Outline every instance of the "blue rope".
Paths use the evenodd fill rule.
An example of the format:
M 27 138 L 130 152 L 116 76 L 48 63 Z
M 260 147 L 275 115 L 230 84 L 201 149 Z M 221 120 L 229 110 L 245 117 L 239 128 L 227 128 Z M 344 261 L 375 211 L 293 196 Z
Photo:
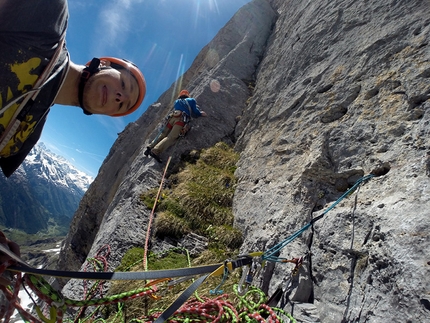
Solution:
M 224 269 L 224 271 L 222 280 L 218 286 L 213 290 L 210 290 L 210 294 L 213 295 L 221 295 L 223 292 L 224 291 L 220 289 L 225 282 L 228 277 L 229 271 L 227 266 L 225 264 Z
M 280 258 L 274 255 L 291 242 L 297 237 L 299 236 L 311 226 L 311 223 L 308 223 L 302 228 L 286 239 L 265 252 L 262 256 L 262 260 L 266 260 L 274 262 L 281 262 L 284 258 Z
M 336 201 L 325 211 L 321 214 L 324 215 L 332 209 L 344 198 L 350 194 L 363 182 L 375 176 L 371 174 L 359 179 L 348 191 L 347 191 Z M 315 222 L 315 219 L 312 221 Z
M 288 244 L 292 241 L 299 236 L 318 220 L 320 219 L 327 213 L 332 209 L 342 200 L 350 194 L 363 182 L 375 176 L 371 174 L 360 179 L 349 189 L 343 194 L 326 210 L 321 214 L 313 219 L 303 227 L 299 230 L 286 239 L 276 245 L 265 252 L 262 256 L 262 260 L 266 260 L 274 262 L 282 262 L 286 258 L 281 258 L 273 255 L 277 253 Z

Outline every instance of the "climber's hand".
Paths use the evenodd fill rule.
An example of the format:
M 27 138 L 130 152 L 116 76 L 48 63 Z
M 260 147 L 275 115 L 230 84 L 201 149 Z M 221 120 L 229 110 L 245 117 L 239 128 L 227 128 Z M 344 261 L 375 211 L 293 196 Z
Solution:
M 18 245 L 14 242 L 10 240 L 5 236 L 3 232 L 0 231 L 0 243 L 4 248 L 8 249 L 18 256 L 20 256 L 20 249 Z M 8 261 L 12 260 L 12 258 L 8 255 L 0 251 L 0 267 Z M 5 275 L 0 276 L 0 284 L 3 285 L 10 285 L 11 283 L 7 274 L 3 274 Z

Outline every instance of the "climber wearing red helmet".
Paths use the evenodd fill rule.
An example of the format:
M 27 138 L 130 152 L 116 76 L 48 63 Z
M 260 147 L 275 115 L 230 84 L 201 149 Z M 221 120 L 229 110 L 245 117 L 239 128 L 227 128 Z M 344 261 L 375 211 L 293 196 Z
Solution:
M 197 118 L 202 116 L 206 117 L 207 116 L 206 112 L 202 111 L 197 104 L 195 99 L 190 97 L 190 93 L 186 90 L 182 90 L 179 94 L 178 99 L 175 101 L 172 113 L 168 116 L 166 124 L 162 131 L 149 145 L 144 153 L 147 157 L 149 155 L 161 163 L 160 154 L 174 143 L 178 137 L 183 136 L 189 129 L 189 123 L 192 118 Z
M 38 141 L 51 106 L 57 104 L 81 107 L 85 114 L 101 114 L 116 117 L 127 115 L 137 110 L 145 97 L 146 85 L 144 77 L 137 67 L 127 60 L 109 57 L 96 58 L 86 65 L 78 65 L 70 61 L 69 54 L 65 44 L 65 36 L 68 20 L 67 0 L 51 0 L 48 5 L 45 0 L 2 0 L 0 15 L 0 49 L 0 167 L 7 178 L 18 168 L 32 148 Z
M 109 57 L 94 59 L 87 65 L 78 65 L 70 61 L 69 54 L 65 44 L 65 37 L 68 20 L 68 9 L 67 0 L 0 0 L 0 156 L 0 166 L 5 176 L 9 177 L 19 167 L 40 137 L 51 106 L 57 104 L 81 107 L 86 114 L 102 114 L 117 117 L 129 114 L 136 110 L 144 100 L 146 85 L 143 75 L 134 64 L 126 60 Z M 19 246 L 7 239 L 0 231 L 0 244 L 19 256 Z M 0 252 L 0 265 L 9 260 L 8 254 Z M 0 276 L 0 284 L 7 284 L 9 281 Z M 12 199 L 11 203 L 18 203 Z

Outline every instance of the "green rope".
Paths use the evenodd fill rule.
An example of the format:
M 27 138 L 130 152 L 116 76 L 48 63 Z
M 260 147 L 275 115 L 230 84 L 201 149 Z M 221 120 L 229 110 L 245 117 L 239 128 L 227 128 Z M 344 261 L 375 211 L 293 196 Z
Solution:
M 123 304 L 125 303 L 118 303 L 118 310 L 113 320 L 113 323 L 115 323 L 117 318 L 120 317 L 122 320 L 123 318 L 123 309 L 125 305 Z
M 267 297 L 263 291 L 258 288 L 254 286 L 250 286 L 250 288 L 243 296 L 239 295 L 238 290 L 238 285 L 234 285 L 233 290 L 239 302 L 237 307 L 240 311 L 239 317 L 241 322 L 243 321 L 248 322 L 257 322 L 255 319 L 250 317 L 250 313 L 257 313 L 261 315 L 269 314 L 267 310 L 261 307 L 267 301 Z M 285 316 L 289 319 L 289 322 L 296 323 L 296 320 L 287 312 L 281 309 L 277 308 L 271 308 L 272 312 L 278 313 Z M 277 318 L 281 323 L 285 321 L 277 314 Z
M 99 299 L 93 299 L 82 301 L 66 299 L 65 304 L 72 307 L 97 306 L 118 302 L 118 309 L 113 320 L 113 323 L 117 321 L 117 319 L 125 319 L 123 312 L 125 305 L 121 300 L 129 298 L 146 291 L 150 290 L 152 289 L 147 287 L 136 290 L 122 293 L 108 297 Z M 188 266 L 191 267 L 191 258 L 189 252 L 186 248 L 180 247 L 176 247 L 157 253 L 151 253 L 148 258 L 160 256 L 169 254 L 170 252 L 174 252 L 179 251 L 184 252 L 187 259 Z M 126 268 L 125 272 L 136 265 L 141 263 L 143 258 L 141 258 Z M 149 311 L 152 312 L 163 312 L 159 309 Z M 143 322 L 135 318 L 136 322 Z M 81 321 L 78 323 L 84 323 Z
M 281 314 L 285 316 L 289 319 L 290 323 L 295 323 L 297 322 L 292 315 L 284 310 L 279 308 L 273 307 L 272 310 Z M 280 318 L 281 322 L 283 322 L 282 318 L 281 320 Z
M 87 300 L 74 300 L 65 298 L 48 284 L 46 280 L 39 276 L 29 275 L 30 280 L 33 285 L 38 289 L 38 291 L 48 298 L 53 302 L 60 305 L 64 304 L 71 307 L 84 307 L 100 305 L 115 303 L 119 302 L 124 299 L 129 299 L 135 297 L 136 295 L 143 294 L 149 291 L 154 291 L 149 287 L 144 287 L 136 290 L 124 292 L 119 294 L 114 295 L 102 298 L 95 298 Z
M 239 295 L 238 289 L 238 285 L 234 285 L 233 287 L 233 291 L 238 298 L 239 300 L 238 308 L 242 308 L 242 307 L 247 309 L 251 312 L 257 310 L 259 306 L 267 301 L 267 297 L 264 292 L 257 288 L 251 285 L 249 289 L 243 296 Z M 253 298 L 254 300 L 256 295 L 256 297 L 257 301 L 253 301 Z

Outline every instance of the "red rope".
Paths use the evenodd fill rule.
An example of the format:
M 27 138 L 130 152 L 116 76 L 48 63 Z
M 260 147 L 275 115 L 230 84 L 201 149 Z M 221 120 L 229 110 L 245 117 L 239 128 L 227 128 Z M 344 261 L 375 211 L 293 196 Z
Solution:
M 149 219 L 147 228 L 147 232 L 145 242 L 144 252 L 143 259 L 143 266 L 146 271 L 147 269 L 147 258 L 148 248 L 150 236 L 151 228 L 154 215 L 157 203 L 158 200 L 162 189 L 165 177 L 169 164 L 171 160 L 171 156 L 169 156 L 168 160 L 165 167 L 164 171 L 159 188 L 158 192 L 156 196 L 155 200 Z
M 86 263 L 84 270 L 86 273 L 91 264 L 94 272 L 98 270 L 104 272 L 108 272 L 108 258 L 110 254 L 111 250 L 110 245 L 105 245 L 100 248 L 96 254 L 92 259 L 94 261 L 87 259 Z M 97 289 L 99 292 L 100 298 L 103 298 L 103 287 L 106 281 L 98 281 L 93 284 L 89 289 L 88 286 L 88 281 L 84 279 L 83 286 L 84 290 L 83 293 L 83 299 L 85 300 L 93 298 L 97 293 Z M 79 321 L 79 319 L 82 315 L 86 308 L 82 306 L 79 311 L 75 317 L 75 323 Z M 104 267 L 100 269 L 97 265 L 97 261 L 101 262 Z M 90 289 L 90 292 L 87 290 Z
M 19 299 L 15 299 L 12 292 L 4 286 L 0 286 L 0 288 L 3 292 L 9 302 L 9 307 L 12 307 L 18 311 L 22 317 L 23 317 L 28 321 L 34 323 L 44 323 L 29 313 L 23 308 L 19 302 Z M 4 318 L 3 323 L 9 323 L 11 314 L 13 314 L 13 309 L 9 316 L 6 315 L 4 316 L 1 315 L 3 313 L 0 313 L 0 318 Z
M 202 301 L 194 298 L 190 300 L 174 313 L 167 322 L 172 323 L 181 323 L 185 320 L 191 318 L 200 323 L 208 322 L 217 323 L 221 321 L 225 315 L 231 315 L 229 322 L 239 322 L 239 315 L 235 307 L 228 299 L 228 294 L 224 294 L 212 299 L 204 297 Z M 147 317 L 142 317 L 145 323 L 149 323 L 155 321 L 160 316 L 162 312 L 156 312 Z
M 110 255 L 111 249 L 109 245 L 105 245 L 99 248 L 97 254 L 93 258 L 93 262 L 87 259 L 86 264 L 84 268 L 84 272 L 86 272 L 92 263 L 93 271 L 97 271 L 108 272 L 108 260 L 107 260 Z M 96 294 L 96 290 L 99 289 L 100 298 L 104 297 L 103 296 L 103 286 L 105 282 L 101 282 L 99 281 L 93 284 L 90 289 L 97 283 L 99 285 L 94 289 L 88 293 L 88 281 L 84 279 L 84 299 L 92 298 Z M 102 264 L 103 268 L 99 268 L 97 265 L 97 261 Z
M 8 304 L 7 308 L 0 308 L 0 319 L 3 319 L 2 323 L 8 323 L 15 309 L 28 321 L 36 323 L 43 323 L 30 314 L 26 312 L 24 308 L 21 305 L 18 296 L 22 282 L 22 277 L 21 273 L 17 273 L 15 283 L 12 291 L 5 286 L 0 285 L 0 289 L 4 294 L 7 300 L 8 300 Z M 15 264 L 15 261 L 11 260 L 5 260 L 0 266 L 0 276 L 4 273 L 8 267 Z
M 263 310 L 269 313 L 269 316 L 265 319 L 258 313 L 248 315 L 252 318 L 254 318 L 258 321 L 270 323 L 280 323 L 280 321 L 277 315 L 272 309 L 271 307 L 266 304 L 261 304 L 259 307 L 259 309 Z M 258 320 L 257 318 L 258 316 Z

